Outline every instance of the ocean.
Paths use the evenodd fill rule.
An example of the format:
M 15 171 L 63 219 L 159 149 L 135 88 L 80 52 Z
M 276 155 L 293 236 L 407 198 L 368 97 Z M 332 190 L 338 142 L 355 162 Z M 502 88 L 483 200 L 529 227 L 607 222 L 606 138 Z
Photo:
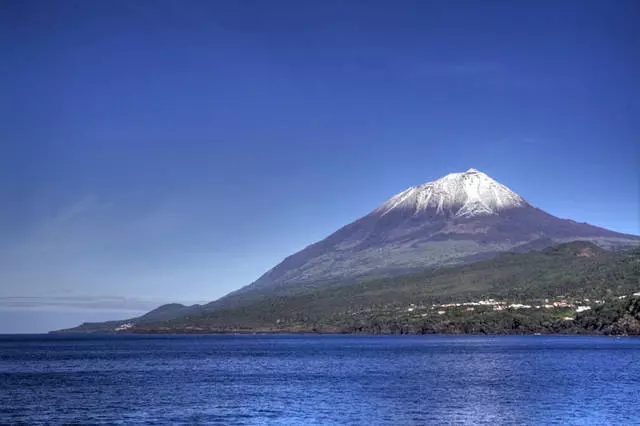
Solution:
M 337 335 L 175 335 L 161 336 L 109 335 L 0 335 L 0 424 L 104 424 L 339 425 L 510 424 L 607 425 L 640 424 L 640 338 L 626 337 L 616 338 L 589 336 L 359 336 Z

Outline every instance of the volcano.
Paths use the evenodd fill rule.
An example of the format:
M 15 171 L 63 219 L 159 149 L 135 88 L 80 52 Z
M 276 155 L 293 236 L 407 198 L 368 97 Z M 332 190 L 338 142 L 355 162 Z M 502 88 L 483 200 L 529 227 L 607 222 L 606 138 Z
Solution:
M 556 217 L 537 208 L 509 188 L 476 169 L 470 169 L 464 172 L 449 174 L 437 180 L 409 188 L 392 197 L 367 215 L 347 225 L 320 241 L 288 257 L 253 283 L 221 299 L 221 302 L 240 294 L 261 292 L 276 288 L 293 290 L 297 287 L 316 287 L 328 282 L 346 282 L 364 277 L 399 275 L 417 270 L 466 263 L 491 257 L 506 251 L 523 252 L 542 249 L 554 244 L 578 240 L 589 241 L 609 250 L 640 245 L 640 237 L 615 232 L 587 224 Z
M 594 257 L 599 262 L 598 251 L 624 249 L 640 246 L 640 236 L 622 234 L 587 224 L 559 218 L 544 212 L 504 185 L 474 168 L 463 172 L 449 174 L 437 180 L 409 188 L 392 197 L 367 215 L 347 225 L 320 241 L 288 257 L 251 284 L 205 305 L 184 306 L 176 304 L 165 305 L 141 317 L 103 323 L 87 323 L 64 332 L 111 332 L 129 324 L 141 325 L 181 318 L 176 324 L 212 324 L 214 332 L 223 324 L 236 331 L 238 324 L 246 323 L 254 312 L 261 324 L 273 315 L 280 316 L 293 302 L 296 312 L 308 312 L 321 303 L 318 295 L 331 296 L 333 290 L 380 278 L 399 277 L 399 282 L 378 294 L 369 292 L 364 299 L 331 302 L 338 308 L 346 303 L 352 308 L 379 299 L 388 301 L 404 297 L 413 300 L 420 295 L 412 293 L 433 291 L 427 284 L 416 287 L 402 288 L 402 275 L 418 272 L 428 273 L 441 267 L 466 264 L 491 258 L 505 252 L 519 253 L 543 250 L 550 246 L 573 247 L 569 242 L 580 241 L 578 259 Z M 609 269 L 595 268 L 594 275 L 578 268 L 573 274 L 587 286 L 592 286 L 590 279 L 600 286 Z M 507 257 L 507 271 L 496 275 L 510 276 L 514 283 L 530 282 L 531 269 L 510 265 Z M 446 281 L 448 287 L 440 289 L 441 294 L 453 294 L 460 291 L 458 280 L 465 276 L 464 269 L 448 268 L 445 275 L 455 277 Z M 488 288 L 495 284 L 492 280 L 493 271 L 480 268 L 483 272 L 475 278 Z M 467 291 L 472 291 L 474 282 L 462 286 Z M 358 295 L 359 287 L 355 286 L 350 294 Z M 326 300 L 321 310 L 329 312 Z M 621 269 L 614 262 L 610 268 Z M 295 298 L 305 297 L 303 304 Z M 147 331 L 159 331 L 151 326 Z M 574 261 L 569 255 L 567 262 Z

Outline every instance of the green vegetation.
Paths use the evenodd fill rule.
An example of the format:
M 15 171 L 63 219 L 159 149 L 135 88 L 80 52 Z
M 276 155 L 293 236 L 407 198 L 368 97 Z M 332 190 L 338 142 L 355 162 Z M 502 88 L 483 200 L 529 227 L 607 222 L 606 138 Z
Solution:
M 574 242 L 556 246 L 539 252 L 503 255 L 498 258 L 458 267 L 445 268 L 397 277 L 374 279 L 346 285 L 333 284 L 291 296 L 272 296 L 237 307 L 212 311 L 171 320 L 137 325 L 132 332 L 186 332 L 197 333 L 220 332 L 319 332 L 342 333 L 575 333 L 640 334 L 640 298 L 617 299 L 621 295 L 630 295 L 640 290 L 640 251 L 608 252 L 590 243 Z M 529 304 L 533 308 L 496 310 L 490 306 L 477 306 L 470 310 L 463 306 L 446 308 L 442 314 L 436 304 L 469 302 L 490 299 Z M 567 299 L 583 305 L 585 299 L 606 301 L 599 304 L 591 304 L 592 309 L 577 313 L 574 308 L 534 308 L 559 299 Z

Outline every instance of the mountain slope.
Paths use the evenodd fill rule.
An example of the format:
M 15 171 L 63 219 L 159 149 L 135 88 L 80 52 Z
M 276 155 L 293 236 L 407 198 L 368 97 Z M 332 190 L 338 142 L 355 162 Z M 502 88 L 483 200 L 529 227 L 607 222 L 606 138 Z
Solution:
M 163 305 L 141 316 L 127 319 L 92 323 L 84 323 L 79 326 L 69 329 L 57 331 L 63 333 L 67 332 L 82 333 L 109 333 L 129 324 L 136 324 L 141 325 L 154 323 L 171 320 L 192 315 L 203 315 L 203 310 L 201 305 L 186 306 L 178 303 L 172 303 Z
M 520 302 L 546 303 L 543 299 L 572 298 L 579 300 L 617 300 L 619 295 L 629 295 L 640 291 L 640 251 L 609 252 L 589 242 L 578 241 L 554 246 L 541 251 L 518 254 L 503 254 L 495 259 L 395 277 L 365 281 L 351 285 L 331 285 L 316 288 L 305 293 L 282 297 L 272 294 L 245 306 L 218 309 L 201 315 L 137 327 L 134 332 L 191 332 L 268 331 L 306 331 L 319 330 L 348 331 L 356 321 L 366 329 L 377 321 L 421 321 L 433 322 L 438 316 L 437 309 L 412 313 L 408 306 L 430 306 L 434 303 L 467 302 L 490 298 Z M 561 318 L 566 311 L 560 311 Z
M 554 244 L 579 240 L 588 241 L 608 249 L 620 249 L 640 246 L 640 237 L 618 233 L 586 224 L 555 217 L 537 208 L 510 189 L 477 170 L 470 169 L 462 173 L 452 173 L 438 180 L 410 188 L 396 195 L 365 216 L 343 227 L 324 239 L 288 257 L 253 283 L 220 299 L 203 306 L 168 309 L 162 313 L 164 320 L 186 316 L 197 316 L 251 306 L 264 300 L 276 300 L 313 294 L 320 288 L 343 288 L 345 284 L 356 284 L 375 278 L 400 276 L 415 272 L 490 259 L 503 252 L 524 253 L 545 248 Z M 139 318 L 117 322 L 153 322 L 151 313 Z M 100 324 L 86 324 L 84 330 L 101 327 Z
M 250 294 L 257 295 L 274 291 L 287 293 L 332 282 L 344 282 L 368 276 L 397 275 L 425 268 L 457 264 L 493 256 L 500 252 L 539 249 L 555 243 L 577 240 L 592 241 L 606 248 L 631 247 L 640 244 L 640 237 L 618 233 L 586 224 L 555 217 L 533 206 L 517 194 L 478 170 L 470 169 L 463 173 L 453 173 L 433 182 L 410 188 L 398 194 L 364 217 L 340 229 L 326 238 L 287 258 L 250 285 L 220 300 L 216 305 L 239 303 Z

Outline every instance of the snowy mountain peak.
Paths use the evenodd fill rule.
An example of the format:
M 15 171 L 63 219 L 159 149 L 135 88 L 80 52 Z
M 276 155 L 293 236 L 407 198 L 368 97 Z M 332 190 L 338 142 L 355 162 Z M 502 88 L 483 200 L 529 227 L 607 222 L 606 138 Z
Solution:
M 412 211 L 414 215 L 425 213 L 433 213 L 444 216 L 465 218 L 497 214 L 500 211 L 529 205 L 524 199 L 508 188 L 476 169 L 471 168 L 465 172 L 449 174 L 435 181 L 409 188 L 393 197 L 373 212 L 383 216 L 393 211 Z

